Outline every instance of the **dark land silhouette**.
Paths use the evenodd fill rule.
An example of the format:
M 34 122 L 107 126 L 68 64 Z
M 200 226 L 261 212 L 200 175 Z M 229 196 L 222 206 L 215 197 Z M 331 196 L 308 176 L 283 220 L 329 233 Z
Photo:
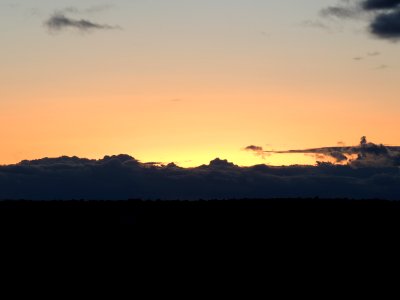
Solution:
M 0 225 L 13 225 L 17 226 L 42 225 L 47 226 L 58 225 L 70 227 L 85 225 L 132 225 L 144 228 L 153 227 L 163 228 L 168 225 L 180 228 L 220 226 L 245 228 L 249 226 L 256 228 L 265 228 L 269 230 L 281 230 L 300 231 L 307 230 L 316 231 L 324 229 L 351 228 L 369 228 L 374 230 L 383 226 L 394 228 L 400 224 L 400 201 L 332 199 L 328 200 L 320 199 L 275 199 L 263 200 L 243 199 L 241 200 L 181 201 L 143 201 L 139 200 L 119 201 L 37 201 L 11 200 L 0 201 Z
M 128 155 L 108 156 L 98 160 L 74 157 L 45 158 L 31 161 L 26 160 L 14 165 L 0 166 L 0 199 L 10 199 L 0 202 L 0 224 L 27 225 L 110 225 L 124 224 L 151 227 L 175 226 L 181 228 L 188 226 L 256 226 L 260 228 L 298 230 L 319 230 L 319 228 L 362 227 L 374 229 L 382 225 L 396 228 L 400 218 L 400 146 L 387 146 L 370 143 L 363 137 L 359 145 L 285 151 L 285 153 L 310 153 L 335 158 L 337 163 L 318 162 L 315 166 L 296 165 L 288 166 L 270 166 L 263 164 L 247 167 L 242 167 L 218 158 L 205 165 L 192 168 L 183 168 L 174 164 L 144 163 Z M 267 152 L 258 146 L 248 146 L 247 150 L 255 151 L 255 155 L 263 155 Z M 119 199 L 142 199 L 123 201 Z

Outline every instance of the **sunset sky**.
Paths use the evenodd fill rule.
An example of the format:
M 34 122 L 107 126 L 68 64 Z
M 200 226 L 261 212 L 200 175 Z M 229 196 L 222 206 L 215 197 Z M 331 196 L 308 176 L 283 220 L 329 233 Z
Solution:
M 358 1 L 316 0 L 120 0 L 105 2 L 91 0 L 79 1 L 26 0 L 22 1 L 0 0 L 1 45 L 0 50 L 0 164 L 16 163 L 22 160 L 65 155 L 93 158 L 100 158 L 106 155 L 125 153 L 145 162 L 174 162 L 181 166 L 197 166 L 219 157 L 243 166 L 258 164 L 285 165 L 299 163 L 315 164 L 315 157 L 299 154 L 276 154 L 263 158 L 242 150 L 249 145 L 257 145 L 269 150 L 303 149 L 315 147 L 358 144 L 361 136 L 386 145 L 398 145 L 400 140 L 400 75 L 399 44 L 395 39 L 375 36 L 367 30 L 373 16 L 362 14 L 344 18 L 327 12 L 327 7 L 346 6 Z

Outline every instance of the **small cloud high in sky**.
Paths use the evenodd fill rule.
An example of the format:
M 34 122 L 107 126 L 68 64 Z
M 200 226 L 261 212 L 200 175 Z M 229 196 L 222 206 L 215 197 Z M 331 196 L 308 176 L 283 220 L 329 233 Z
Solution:
M 3 30 L 0 52 L 0 141 L 0 182 L 1 198 L 22 196 L 41 197 L 48 182 L 62 190 L 62 182 L 71 182 L 74 193 L 63 190 L 69 197 L 83 195 L 88 198 L 101 194 L 125 196 L 161 196 L 152 191 L 151 182 L 168 197 L 178 196 L 172 191 L 179 186 L 190 186 L 180 190 L 184 196 L 231 196 L 227 191 L 232 187 L 237 195 L 282 196 L 289 190 L 308 196 L 312 186 L 321 195 L 342 195 L 354 190 L 353 196 L 375 195 L 385 197 L 396 195 L 400 115 L 399 89 L 400 1 L 346 0 L 266 1 L 252 0 L 178 0 L 130 1 L 26 0 L 10 5 L 11 1 L 0 3 L 0 25 Z M 104 158 L 105 154 L 128 153 L 128 156 Z M 108 181 L 122 189 L 119 195 Z M 362 135 L 369 137 L 364 143 L 358 142 Z M 203 192 L 200 181 L 207 185 Z
M 64 29 L 72 28 L 81 31 L 101 30 L 120 29 L 120 26 L 111 25 L 107 24 L 101 24 L 87 19 L 81 18 L 74 18 L 69 16 L 70 14 L 77 15 L 88 15 L 105 11 L 113 7 L 110 5 L 98 5 L 83 9 L 72 6 L 67 7 L 63 9 L 60 9 L 53 13 L 44 23 L 47 28 L 51 31 L 61 31 Z
M 116 29 L 119 27 L 105 24 L 100 24 L 84 19 L 76 19 L 70 18 L 60 13 L 56 13 L 49 18 L 45 23 L 48 29 L 55 31 L 60 31 L 66 28 L 72 28 L 77 29 L 81 31 L 98 30 L 105 30 Z

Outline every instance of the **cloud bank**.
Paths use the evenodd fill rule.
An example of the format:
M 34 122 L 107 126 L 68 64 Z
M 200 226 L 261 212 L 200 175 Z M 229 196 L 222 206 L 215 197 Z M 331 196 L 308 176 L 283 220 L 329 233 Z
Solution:
M 387 146 L 380 144 L 369 143 L 364 135 L 361 139 L 359 145 L 347 147 L 343 146 L 335 147 L 327 147 L 308 149 L 280 151 L 265 151 L 262 147 L 250 146 L 244 149 L 249 151 L 253 151 L 256 155 L 260 156 L 260 152 L 267 154 L 314 154 L 317 158 L 324 159 L 333 159 L 337 163 L 345 163 L 350 166 L 355 167 L 400 167 L 400 146 Z
M 107 156 L 99 160 L 94 160 L 75 157 L 46 158 L 32 161 L 23 161 L 17 164 L 0 167 L 0 199 L 36 199 L 40 200 L 63 199 L 195 199 L 280 198 L 314 197 L 329 198 L 361 198 L 400 199 L 400 160 L 388 152 L 390 148 L 371 145 L 366 142 L 365 147 L 357 150 L 343 147 L 333 149 L 322 148 L 314 152 L 338 156 L 338 160 L 343 159 L 340 154 L 355 151 L 361 156 L 353 162 L 345 165 L 321 163 L 315 166 L 299 166 L 275 167 L 262 164 L 250 167 L 241 167 L 225 160 L 215 159 L 208 164 L 193 168 L 181 168 L 172 163 L 167 165 L 142 163 L 129 155 Z M 255 152 L 260 150 L 254 147 Z

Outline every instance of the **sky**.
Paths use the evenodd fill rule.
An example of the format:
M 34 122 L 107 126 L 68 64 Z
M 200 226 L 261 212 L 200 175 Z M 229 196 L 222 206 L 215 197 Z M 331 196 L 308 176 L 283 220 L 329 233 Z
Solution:
M 286 153 L 261 156 L 243 150 L 250 145 L 256 145 L 266 150 L 308 149 L 317 147 L 358 144 L 361 136 L 386 145 L 397 145 L 400 139 L 400 104 L 398 100 L 400 68 L 398 36 L 383 34 L 382 15 L 392 13 L 384 11 L 377 16 L 374 8 L 352 9 L 353 1 L 319 0 L 156 0 L 72 1 L 28 0 L 20 1 L 0 0 L 1 47 L 0 52 L 0 164 L 13 164 L 22 160 L 46 157 L 75 156 L 97 159 L 106 155 L 126 153 L 143 162 L 175 162 L 178 166 L 192 167 L 207 163 L 218 157 L 246 166 L 264 163 L 271 165 L 314 164 L 317 159 L 313 155 Z

